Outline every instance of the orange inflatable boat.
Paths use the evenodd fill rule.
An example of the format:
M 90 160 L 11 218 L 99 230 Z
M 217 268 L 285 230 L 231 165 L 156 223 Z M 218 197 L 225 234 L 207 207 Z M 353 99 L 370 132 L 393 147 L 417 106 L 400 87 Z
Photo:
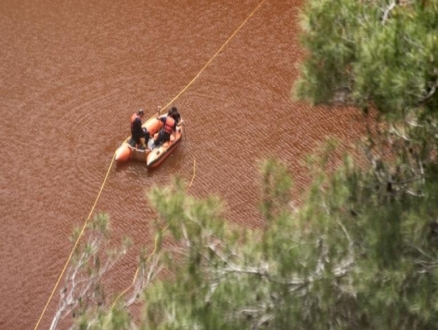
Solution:
M 169 141 L 156 147 L 153 142 L 154 141 L 153 137 L 157 134 L 164 124 L 155 117 L 154 117 L 147 120 L 142 126 L 146 128 L 150 133 L 151 138 L 149 140 L 147 149 L 137 148 L 134 140 L 130 137 L 116 150 L 115 159 L 118 162 L 125 162 L 131 159 L 145 162 L 148 168 L 155 168 L 161 164 L 181 142 L 183 131 L 183 125 L 178 125 L 176 132 L 172 133 Z M 160 117 L 164 118 L 166 115 Z M 180 122 L 182 124 L 182 118 Z

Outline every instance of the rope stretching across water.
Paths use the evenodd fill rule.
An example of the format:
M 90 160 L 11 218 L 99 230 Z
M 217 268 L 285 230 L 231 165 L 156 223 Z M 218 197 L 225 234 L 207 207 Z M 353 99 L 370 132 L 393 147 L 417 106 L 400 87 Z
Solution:
M 61 272 L 51 293 L 39 318 L 34 330 L 37 330 L 41 321 L 54 294 L 61 280 L 77 246 L 93 213 L 104 187 L 108 178 L 111 169 L 115 159 L 115 153 L 114 153 L 103 182 L 90 212 L 84 224 L 69 256 Z M 249 15 L 239 26 L 231 35 L 226 41 L 210 59 L 201 69 L 195 77 L 167 104 L 162 108 L 165 109 L 168 107 L 186 91 L 224 48 L 245 24 L 254 14 L 262 5 L 266 0 L 262 0 L 257 6 Z M 138 268 L 134 277 L 133 283 L 134 283 L 138 274 Z M 155 247 L 152 253 L 147 260 L 155 253 L 156 247 L 155 243 Z M 121 295 L 125 293 L 132 285 L 126 289 L 116 300 L 117 301 Z M 194 177 L 193 175 L 192 181 L 189 187 L 190 187 L 193 181 Z

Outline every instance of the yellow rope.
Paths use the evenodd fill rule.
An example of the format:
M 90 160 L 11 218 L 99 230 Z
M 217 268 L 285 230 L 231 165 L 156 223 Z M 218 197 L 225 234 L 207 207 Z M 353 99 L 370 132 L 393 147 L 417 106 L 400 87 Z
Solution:
M 56 290 L 62 277 L 64 274 L 67 267 L 78 244 L 80 239 L 84 232 L 90 218 L 96 206 L 107 180 L 109 174 L 115 159 L 115 152 L 114 154 L 109 167 L 96 199 L 88 216 L 74 245 L 72 250 L 65 264 L 49 297 L 34 329 L 35 330 L 37 329 Z M 253 15 L 262 5 L 266 0 L 262 0 L 259 4 L 241 24 L 226 41 L 218 50 L 213 56 L 203 67 L 193 79 L 163 108 L 165 109 L 169 106 L 185 92 L 201 74 L 213 60 L 223 49 L 243 26 Z M 134 278 L 134 282 L 138 273 L 138 268 Z M 192 181 L 189 186 L 190 187 L 193 181 L 194 175 Z M 128 137 L 125 142 L 130 138 Z M 124 291 L 126 292 L 129 288 Z
M 96 199 L 88 216 L 75 243 L 71 252 L 62 270 L 47 302 L 37 323 L 34 329 L 36 330 L 38 327 L 52 298 L 67 267 L 78 244 L 80 239 L 83 234 L 87 224 L 94 210 L 100 196 L 103 190 L 105 184 L 109 175 L 113 162 L 114 162 L 115 154 L 114 154 L 102 185 L 100 189 Z
M 260 2 L 260 3 L 250 14 L 233 33 L 227 40 L 218 50 L 213 56 L 204 66 L 194 78 L 190 81 L 186 87 L 169 102 L 164 108 L 165 109 L 169 106 L 193 84 L 193 83 L 201 74 L 213 60 L 213 59 L 217 57 L 217 56 L 230 41 L 235 35 L 245 24 L 254 14 L 261 6 L 266 0 L 264 0 Z
M 169 101 L 163 108 L 159 107 L 158 109 L 158 113 L 161 113 L 161 109 L 166 109 L 187 90 L 202 73 L 208 66 L 217 56 L 231 40 L 237 33 L 246 23 L 263 4 L 266 0 L 262 0 L 257 6 L 250 14 L 240 25 L 231 35 L 226 41 L 209 60 L 201 69 L 197 74 L 171 101 Z M 155 116 L 151 116 L 148 120 L 152 119 Z M 129 136 L 128 138 L 126 138 L 125 142 L 129 140 Z
M 189 190 L 192 185 L 193 181 L 195 177 L 196 171 L 196 160 L 194 157 L 193 173 L 192 179 L 187 189 L 187 191 Z

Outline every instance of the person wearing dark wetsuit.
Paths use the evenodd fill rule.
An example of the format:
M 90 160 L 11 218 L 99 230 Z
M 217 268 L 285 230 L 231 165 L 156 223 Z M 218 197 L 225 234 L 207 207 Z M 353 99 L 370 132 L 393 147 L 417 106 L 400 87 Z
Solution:
M 142 127 L 142 119 L 144 116 L 144 112 L 142 109 L 135 113 L 131 116 L 131 135 L 136 144 L 146 148 L 147 143 L 149 138 L 149 133 L 146 129 Z

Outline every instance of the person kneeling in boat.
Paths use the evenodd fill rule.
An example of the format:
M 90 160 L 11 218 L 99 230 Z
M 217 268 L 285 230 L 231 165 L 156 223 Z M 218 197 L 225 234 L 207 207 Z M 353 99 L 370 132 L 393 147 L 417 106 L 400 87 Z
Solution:
M 177 123 L 177 122 L 172 116 L 174 112 L 173 111 L 172 109 L 169 109 L 166 117 L 157 117 L 157 121 L 158 120 L 162 121 L 164 125 L 163 127 L 159 132 L 157 137 L 154 141 L 154 146 L 158 146 L 161 144 L 170 140 L 170 135 L 174 132 L 176 131 Z
M 131 117 L 131 135 L 136 144 L 136 147 L 139 146 L 145 149 L 147 148 L 147 143 L 149 139 L 150 134 L 147 130 L 147 129 L 142 127 L 142 119 L 144 116 L 144 112 L 141 108 L 138 112 L 134 113 Z

